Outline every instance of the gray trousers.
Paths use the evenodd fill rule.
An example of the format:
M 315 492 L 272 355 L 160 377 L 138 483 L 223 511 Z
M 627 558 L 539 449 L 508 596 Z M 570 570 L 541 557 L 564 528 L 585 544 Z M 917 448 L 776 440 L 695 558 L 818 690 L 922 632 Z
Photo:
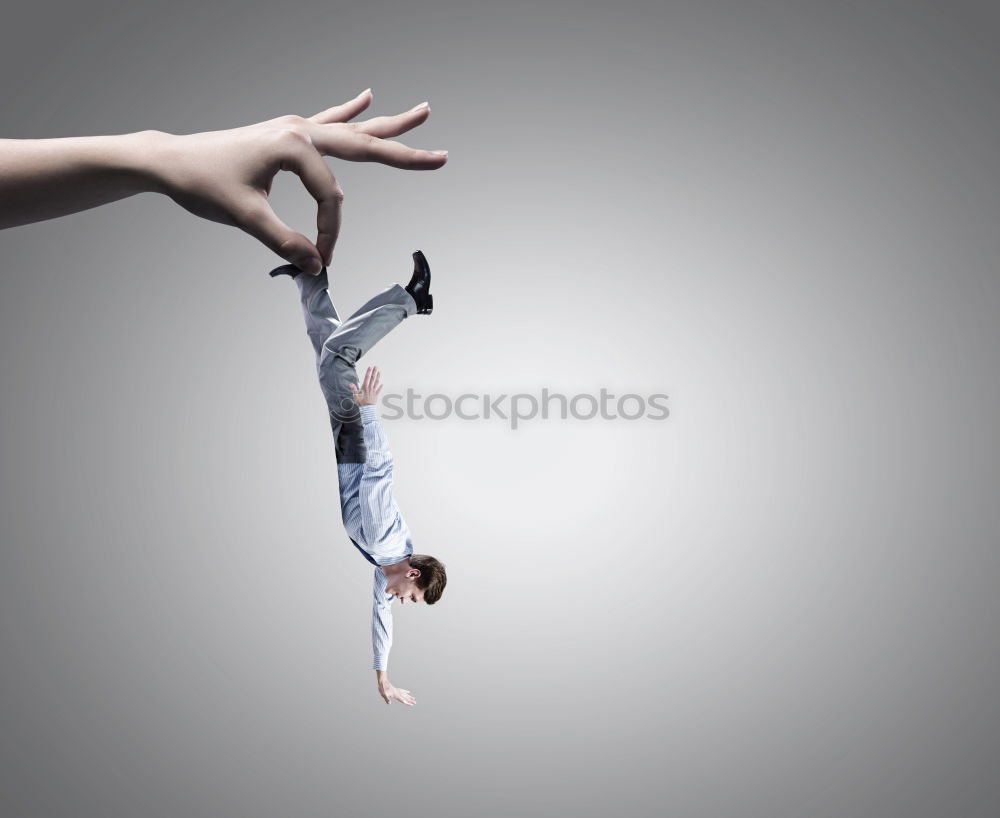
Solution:
M 366 456 L 360 412 L 349 385 L 361 386 L 354 364 L 377 342 L 406 318 L 415 313 L 417 308 L 411 295 L 399 284 L 393 284 L 369 300 L 345 321 L 341 320 L 330 296 L 326 268 L 317 276 L 302 274 L 295 277 L 300 293 L 307 332 L 316 354 L 316 363 L 320 386 L 328 406 L 338 463 L 364 463 Z

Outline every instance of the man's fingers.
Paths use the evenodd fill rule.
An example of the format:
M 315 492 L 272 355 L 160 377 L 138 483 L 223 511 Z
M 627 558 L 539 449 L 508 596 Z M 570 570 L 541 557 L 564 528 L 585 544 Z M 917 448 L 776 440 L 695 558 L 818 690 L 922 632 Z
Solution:
M 235 223 L 243 230 L 256 238 L 275 253 L 305 272 L 312 275 L 318 275 L 322 268 L 322 262 L 317 249 L 305 236 L 293 230 L 275 214 L 266 198 L 259 196 L 256 200 L 242 208 L 233 215 Z
M 352 161 L 377 162 L 398 168 L 418 170 L 439 168 L 447 162 L 447 151 L 434 151 L 413 149 L 401 143 L 382 139 L 356 130 L 335 130 L 318 129 L 312 134 L 313 142 L 322 154 Z
M 317 249 L 324 264 L 329 265 L 332 260 L 332 253 L 340 230 L 342 205 L 344 194 L 335 177 L 308 137 L 302 133 L 287 136 L 288 143 L 281 158 L 280 169 L 295 172 L 318 204 L 317 219 Z
M 350 101 L 327 109 L 307 118 L 311 121 L 320 124 L 325 124 L 339 122 L 345 122 L 367 108 L 373 99 L 371 89 L 367 89 Z

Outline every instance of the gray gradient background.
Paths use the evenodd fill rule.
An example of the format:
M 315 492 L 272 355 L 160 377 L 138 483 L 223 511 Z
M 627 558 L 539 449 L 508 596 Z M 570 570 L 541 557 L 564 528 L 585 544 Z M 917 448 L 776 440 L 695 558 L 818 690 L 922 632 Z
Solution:
M 429 98 L 434 113 L 408 142 L 452 151 L 450 164 L 435 174 L 332 162 L 348 198 L 334 269 L 338 302 L 347 309 L 408 272 L 410 251 L 423 248 L 435 271 L 437 311 L 402 325 L 371 357 L 399 391 L 665 391 L 673 413 L 667 422 L 533 421 L 514 433 L 501 423 L 388 423 L 397 466 L 397 493 L 418 548 L 446 561 L 451 583 L 439 606 L 398 610 L 390 676 L 417 696 L 417 707 L 385 706 L 375 691 L 368 635 L 370 573 L 340 529 L 331 439 L 292 285 L 263 275 L 278 259 L 240 232 L 197 219 L 153 194 L 0 234 L 0 515 L 0 815 L 7 816 L 603 816 L 994 816 L 1000 807 L 998 436 L 1000 313 L 998 14 L 993 3 L 791 2 L 414 4 L 54 3 L 7 2 L 0 38 L 3 136 L 30 137 L 232 127 L 287 113 L 310 114 L 374 86 L 373 114 L 394 113 Z M 294 178 L 282 175 L 273 196 L 280 214 L 311 235 L 314 209 Z

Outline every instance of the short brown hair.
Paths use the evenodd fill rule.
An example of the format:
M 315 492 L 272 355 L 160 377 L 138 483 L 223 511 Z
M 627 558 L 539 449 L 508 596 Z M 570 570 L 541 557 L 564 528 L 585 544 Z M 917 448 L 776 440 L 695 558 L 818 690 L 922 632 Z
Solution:
M 423 600 L 426 604 L 431 605 L 438 601 L 442 595 L 447 582 L 447 578 L 444 565 L 434 557 L 421 554 L 412 554 L 409 559 L 410 568 L 416 568 L 420 570 L 420 575 L 416 580 L 417 587 L 424 591 Z

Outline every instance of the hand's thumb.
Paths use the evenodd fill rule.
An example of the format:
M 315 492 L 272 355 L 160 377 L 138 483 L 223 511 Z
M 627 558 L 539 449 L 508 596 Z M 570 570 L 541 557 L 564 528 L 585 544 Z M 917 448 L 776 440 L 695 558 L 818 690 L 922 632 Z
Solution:
M 274 252 L 306 273 L 312 275 L 318 275 L 323 267 L 319 252 L 313 243 L 300 233 L 293 230 L 275 214 L 267 200 L 262 198 L 246 215 L 239 225 L 243 230 L 256 238 Z

